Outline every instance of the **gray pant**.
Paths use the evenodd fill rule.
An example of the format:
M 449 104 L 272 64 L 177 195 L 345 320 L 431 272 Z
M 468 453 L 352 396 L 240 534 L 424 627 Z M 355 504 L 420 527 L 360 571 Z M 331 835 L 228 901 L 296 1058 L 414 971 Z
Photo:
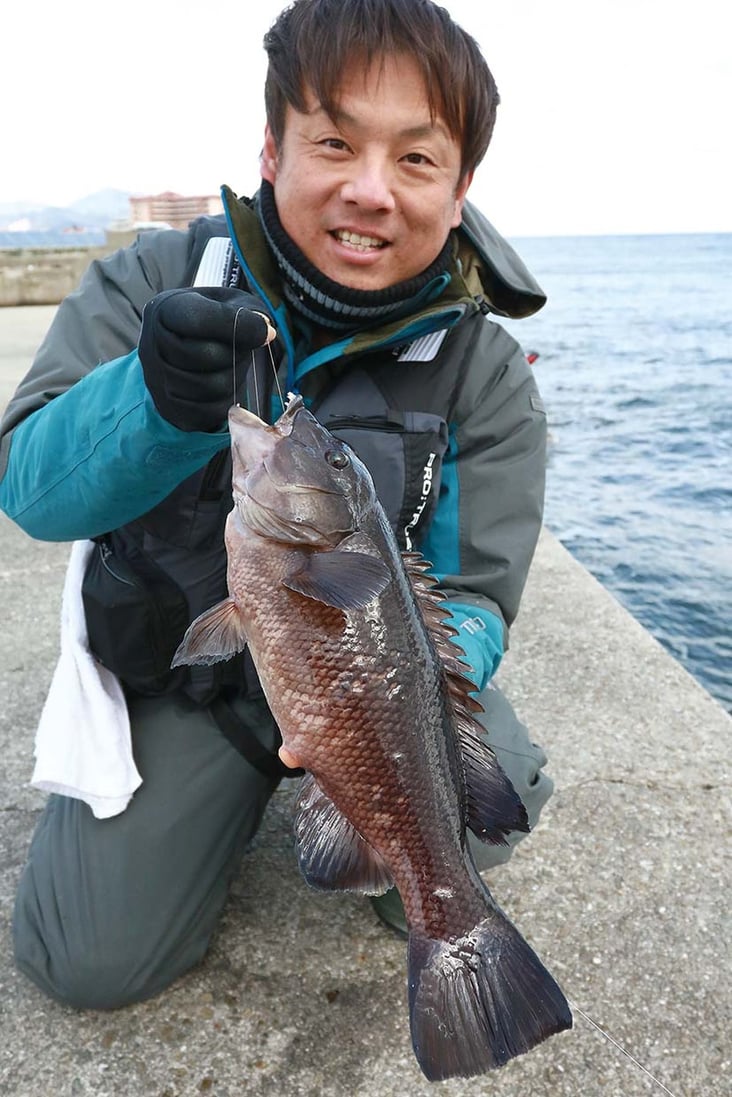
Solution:
M 477 717 L 486 729 L 485 739 L 492 747 L 501 765 L 523 802 L 526 809 L 530 826 L 533 830 L 538 821 L 541 811 L 553 792 L 554 782 L 543 770 L 548 758 L 540 746 L 531 741 L 527 727 L 519 721 L 512 707 L 501 690 L 491 685 L 478 697 L 486 713 Z M 526 836 L 525 832 L 515 831 L 507 836 L 507 845 L 491 845 L 484 843 L 468 832 L 468 840 L 474 861 L 480 872 L 509 861 L 514 846 Z
M 277 784 L 250 766 L 221 733 L 210 714 L 181 698 L 135 699 L 130 705 L 134 755 L 144 782 L 122 815 L 98 821 L 82 801 L 51 795 L 37 827 L 17 894 L 14 922 L 16 957 L 19 968 L 49 995 L 79 1008 L 113 1008 L 155 995 L 203 957 L 223 907 L 231 880 Z M 551 792 L 553 783 L 540 770 L 546 760 L 499 691 L 490 689 L 482 696 L 497 754 L 526 805 L 532 825 Z M 272 733 L 271 721 L 257 702 L 241 702 L 236 708 L 265 741 Z M 512 849 L 475 844 L 479 869 L 507 860 Z

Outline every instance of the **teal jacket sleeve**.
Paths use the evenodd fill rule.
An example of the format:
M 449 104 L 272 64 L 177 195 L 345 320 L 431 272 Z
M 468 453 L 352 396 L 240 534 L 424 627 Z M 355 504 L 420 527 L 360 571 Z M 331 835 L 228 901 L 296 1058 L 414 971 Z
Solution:
M 166 497 L 181 481 L 205 465 L 216 452 L 229 444 L 228 430 L 215 433 L 182 432 L 165 421 L 157 412 L 145 386 L 138 354 L 134 352 L 102 365 L 19 423 L 12 435 L 5 475 L 0 482 L 0 508 L 30 536 L 49 541 L 83 539 L 102 534 L 142 515 Z
M 495 613 L 483 608 L 456 603 L 446 602 L 442 605 L 449 613 L 446 622 L 458 631 L 458 635 L 451 638 L 457 647 L 461 649 L 466 667 L 466 675 L 475 685 L 478 692 L 482 691 L 497 671 L 504 653 L 504 626 L 502 621 Z

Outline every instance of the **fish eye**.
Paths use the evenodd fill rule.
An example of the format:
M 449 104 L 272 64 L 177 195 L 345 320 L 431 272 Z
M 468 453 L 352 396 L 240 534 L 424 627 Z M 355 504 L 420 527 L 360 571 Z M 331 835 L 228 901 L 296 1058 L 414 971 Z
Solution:
M 344 469 L 351 463 L 347 453 L 341 450 L 327 450 L 324 457 L 330 466 L 336 469 Z

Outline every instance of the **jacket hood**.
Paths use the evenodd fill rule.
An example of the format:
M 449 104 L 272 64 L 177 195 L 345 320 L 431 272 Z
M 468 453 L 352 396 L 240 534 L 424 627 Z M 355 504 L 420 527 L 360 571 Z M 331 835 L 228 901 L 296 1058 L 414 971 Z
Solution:
M 469 270 L 476 257 L 478 261 L 475 273 L 483 288 L 484 295 L 491 312 L 512 318 L 523 318 L 536 313 L 546 302 L 546 296 L 517 253 L 488 220 L 471 202 L 465 201 L 461 226 L 455 231 L 459 241 L 458 254 L 461 263 Z M 469 255 L 472 249 L 475 254 L 474 258 Z

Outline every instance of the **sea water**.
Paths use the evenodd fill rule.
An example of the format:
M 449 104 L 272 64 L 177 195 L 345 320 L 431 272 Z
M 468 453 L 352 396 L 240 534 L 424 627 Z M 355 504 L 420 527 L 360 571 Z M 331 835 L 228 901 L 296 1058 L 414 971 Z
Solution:
M 732 711 L 732 259 L 732 234 L 514 239 L 512 243 L 547 293 L 549 303 L 532 319 L 504 322 L 525 348 L 540 353 L 534 369 L 548 411 L 550 442 L 545 522 L 560 540 L 726 708 Z

